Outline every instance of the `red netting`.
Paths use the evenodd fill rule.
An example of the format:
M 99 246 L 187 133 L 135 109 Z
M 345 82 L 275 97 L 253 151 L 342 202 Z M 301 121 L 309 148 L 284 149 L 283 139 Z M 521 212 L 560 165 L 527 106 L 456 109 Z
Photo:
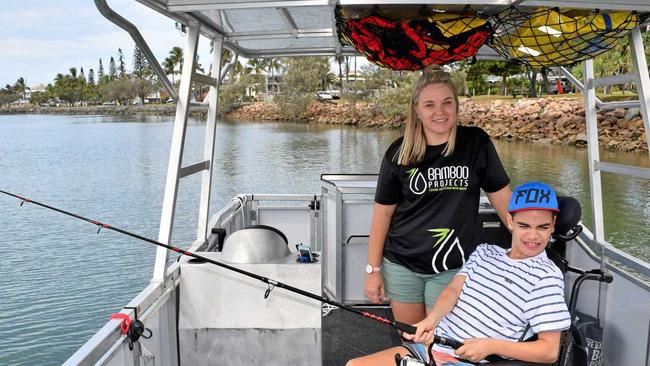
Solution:
M 440 65 L 462 60 L 474 56 L 491 35 L 491 28 L 487 19 L 479 17 L 471 10 L 456 14 L 434 12 L 427 15 L 425 9 L 415 16 L 408 16 L 398 19 L 394 16 L 390 18 L 383 14 L 377 7 L 367 16 L 343 15 L 344 9 L 339 6 L 336 10 L 337 29 L 341 42 L 349 44 L 374 63 L 396 70 L 419 70 L 433 64 Z

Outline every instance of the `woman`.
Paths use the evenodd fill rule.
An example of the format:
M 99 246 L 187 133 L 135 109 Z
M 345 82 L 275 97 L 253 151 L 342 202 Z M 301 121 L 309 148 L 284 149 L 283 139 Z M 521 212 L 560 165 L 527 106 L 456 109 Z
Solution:
M 389 298 L 395 319 L 408 324 L 414 324 L 425 318 L 440 293 L 446 286 L 474 249 L 473 233 L 478 211 L 480 189 L 483 189 L 503 222 L 510 197 L 509 179 L 487 134 L 479 128 L 458 126 L 457 119 L 459 104 L 456 90 L 448 74 L 439 68 L 425 70 L 414 86 L 404 136 L 395 141 L 386 151 L 379 174 L 369 241 L 368 264 L 366 268 L 365 295 L 375 304 Z

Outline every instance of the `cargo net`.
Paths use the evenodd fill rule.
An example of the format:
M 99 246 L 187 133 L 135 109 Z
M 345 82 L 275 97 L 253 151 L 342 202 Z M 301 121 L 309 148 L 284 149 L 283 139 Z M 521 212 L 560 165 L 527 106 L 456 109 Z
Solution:
M 441 65 L 474 56 L 491 35 L 491 27 L 488 19 L 479 17 L 470 9 L 455 14 L 434 12 L 425 7 L 413 12 L 413 8 L 405 10 L 391 11 L 389 15 L 376 6 L 372 10 L 356 11 L 337 6 L 335 16 L 340 43 L 349 44 L 375 64 L 395 70 L 421 70 L 432 64 Z
M 494 33 L 491 43 L 493 49 L 507 59 L 515 59 L 532 66 L 559 66 L 572 64 L 576 62 L 591 58 L 613 48 L 619 39 L 626 36 L 639 22 L 636 12 L 601 12 L 597 10 L 586 13 L 579 13 L 575 11 L 562 12 L 558 9 L 544 8 L 539 8 L 532 12 L 526 12 L 514 8 L 510 8 L 499 13 L 491 18 Z

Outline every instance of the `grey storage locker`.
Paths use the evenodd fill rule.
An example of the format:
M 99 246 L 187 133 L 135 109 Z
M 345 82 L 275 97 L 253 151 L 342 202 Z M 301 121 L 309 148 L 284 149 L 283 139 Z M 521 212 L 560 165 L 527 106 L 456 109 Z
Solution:
M 323 288 L 325 295 L 339 302 L 351 304 L 359 304 L 368 303 L 363 292 L 368 245 L 368 237 L 372 216 L 377 175 L 341 175 L 325 174 L 321 176 L 322 188 L 321 208 L 323 221 L 322 230 L 323 246 L 322 250 Z

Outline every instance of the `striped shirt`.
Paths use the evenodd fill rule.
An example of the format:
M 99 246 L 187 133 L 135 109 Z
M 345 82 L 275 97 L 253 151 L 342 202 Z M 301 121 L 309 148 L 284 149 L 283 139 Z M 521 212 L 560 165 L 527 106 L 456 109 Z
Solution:
M 492 338 L 516 341 L 519 340 L 526 325 L 530 322 L 530 329 L 525 339 L 529 338 L 534 333 L 549 331 L 560 331 L 568 329 L 570 325 L 570 318 L 564 298 L 564 282 L 562 273 L 543 252 L 534 257 L 521 260 L 515 260 L 508 258 L 506 250 L 494 245 L 480 244 L 457 275 L 465 275 L 466 279 L 457 303 L 450 313 L 443 318 L 438 326 L 437 333 L 461 341 L 468 338 Z

